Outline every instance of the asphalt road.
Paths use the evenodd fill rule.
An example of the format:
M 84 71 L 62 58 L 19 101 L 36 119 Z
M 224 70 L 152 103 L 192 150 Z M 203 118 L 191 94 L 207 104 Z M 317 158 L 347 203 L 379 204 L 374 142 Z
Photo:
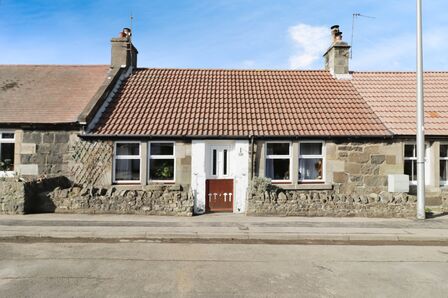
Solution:
M 215 244 L 132 243 L 0 243 L 0 297 L 217 297 L 448 297 L 448 247 L 414 246 L 362 246 Z

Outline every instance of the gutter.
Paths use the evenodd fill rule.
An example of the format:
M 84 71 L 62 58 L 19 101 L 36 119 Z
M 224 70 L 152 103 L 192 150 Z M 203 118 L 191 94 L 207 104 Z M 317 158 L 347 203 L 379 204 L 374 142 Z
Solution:
M 41 130 L 50 130 L 59 131 L 74 130 L 78 130 L 82 129 L 82 125 L 76 122 L 66 122 L 44 123 L 36 123 L 22 122 L 19 122 L 15 123 L 0 123 L 0 128 L 17 129 Z
M 284 140 L 299 139 L 303 140 L 310 139 L 354 139 L 358 140 L 365 139 L 392 139 L 396 136 L 392 135 L 376 135 L 354 136 L 332 136 L 328 135 L 316 136 L 294 135 L 276 136 L 257 136 L 253 135 L 245 136 L 223 136 L 201 135 L 159 135 L 137 134 L 91 134 L 87 133 L 85 134 L 80 134 L 79 137 L 87 139 L 146 139 L 150 140 L 155 139 L 212 139 L 216 140 L 223 139 L 227 139 L 248 140 L 252 139 L 263 140 Z

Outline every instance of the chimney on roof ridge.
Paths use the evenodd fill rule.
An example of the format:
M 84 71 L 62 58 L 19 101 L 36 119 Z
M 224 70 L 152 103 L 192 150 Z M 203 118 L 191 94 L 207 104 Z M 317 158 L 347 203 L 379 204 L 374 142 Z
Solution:
M 328 70 L 335 78 L 340 79 L 352 79 L 349 71 L 349 67 L 350 45 L 342 40 L 342 33 L 339 28 L 339 25 L 333 25 L 331 29 L 332 44 L 323 56 L 325 63 L 325 70 Z
M 137 56 L 138 52 L 136 48 L 132 45 L 132 34 L 131 29 L 127 28 L 123 28 L 123 30 L 119 33 L 119 37 L 113 38 L 111 40 L 111 68 L 118 68 L 122 67 L 127 68 L 137 68 Z

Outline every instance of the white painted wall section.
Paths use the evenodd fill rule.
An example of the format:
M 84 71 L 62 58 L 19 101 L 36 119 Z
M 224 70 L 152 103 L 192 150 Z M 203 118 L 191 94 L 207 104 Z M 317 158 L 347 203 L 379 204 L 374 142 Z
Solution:
M 205 196 L 206 166 L 205 161 L 206 155 L 206 144 L 204 140 L 193 140 L 191 150 L 192 161 L 191 170 L 191 187 L 194 198 L 194 210 L 195 214 L 201 214 L 205 212 Z
M 245 140 L 236 140 L 232 154 L 232 165 L 234 180 L 234 190 L 236 199 L 234 209 L 234 213 L 244 213 L 246 209 L 246 201 L 247 191 L 249 184 L 249 141 Z

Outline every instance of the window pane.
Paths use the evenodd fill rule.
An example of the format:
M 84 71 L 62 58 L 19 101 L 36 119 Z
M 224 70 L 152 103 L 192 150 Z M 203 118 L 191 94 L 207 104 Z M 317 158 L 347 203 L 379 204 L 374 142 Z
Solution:
M 299 162 L 299 179 L 302 180 L 321 180 L 322 178 L 322 167 L 323 163 L 322 159 L 300 159 Z
M 290 144 L 288 143 L 268 143 L 267 146 L 267 155 L 289 155 L 289 148 Z
M 448 145 L 440 145 L 440 157 L 448 157 Z
M 300 155 L 322 155 L 322 143 L 300 143 Z
M 14 133 L 2 133 L 2 138 L 5 139 L 14 139 Z
M 14 167 L 14 143 L 0 143 L 0 171 L 13 171 Z
M 417 169 L 415 160 L 405 160 L 404 163 L 404 174 L 409 176 L 410 181 L 412 181 L 416 180 Z
M 217 173 L 217 150 L 213 150 L 212 155 L 213 153 L 212 168 L 212 175 L 216 175 Z
M 174 180 L 174 159 L 151 159 L 150 162 L 150 179 L 153 180 Z
M 117 152 L 116 150 L 116 155 L 139 155 L 139 143 L 117 143 L 116 146 Z
M 266 159 L 266 177 L 270 178 L 274 180 L 289 180 L 290 174 L 289 175 L 290 160 L 288 159 Z
M 443 181 L 447 181 L 447 169 L 446 164 L 447 166 L 447 161 L 445 160 L 440 160 L 440 180 Z
M 224 150 L 223 153 L 224 157 L 223 158 L 223 174 L 226 175 L 227 175 L 227 150 Z
M 407 144 L 409 145 L 405 145 L 405 155 L 403 156 L 408 157 L 414 157 L 417 155 L 414 155 L 414 149 L 415 145 L 413 145 Z
M 120 181 L 124 180 L 131 181 L 135 180 L 136 181 L 140 180 L 140 160 L 138 159 L 117 159 L 115 169 L 116 167 L 115 179 L 116 181 Z
M 413 181 L 417 180 L 417 161 L 415 160 L 412 161 L 413 175 L 412 179 Z
M 172 143 L 151 143 L 150 147 L 151 145 L 150 151 L 151 155 L 170 155 L 170 156 L 174 155 L 174 144 Z

